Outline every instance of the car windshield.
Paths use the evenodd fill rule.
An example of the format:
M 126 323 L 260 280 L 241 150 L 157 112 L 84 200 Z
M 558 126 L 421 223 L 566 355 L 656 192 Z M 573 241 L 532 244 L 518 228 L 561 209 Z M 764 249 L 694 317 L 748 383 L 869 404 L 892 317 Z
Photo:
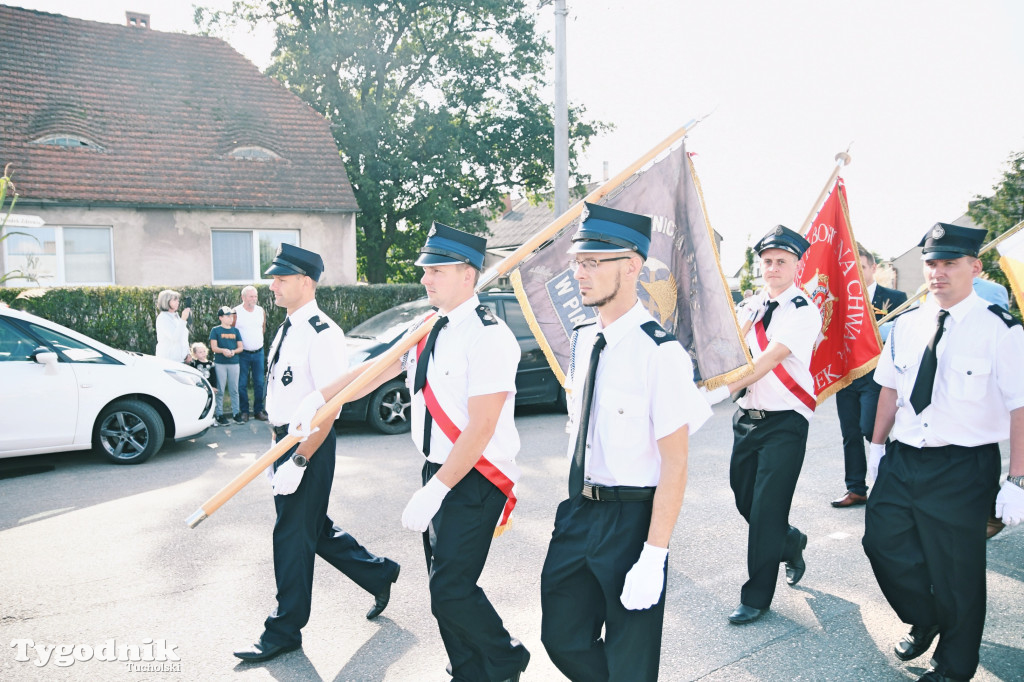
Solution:
M 382 343 L 390 343 L 400 334 L 407 329 L 411 321 L 418 316 L 429 310 L 430 304 L 425 298 L 400 305 L 374 316 L 353 328 L 346 333 L 348 337 L 374 339 Z

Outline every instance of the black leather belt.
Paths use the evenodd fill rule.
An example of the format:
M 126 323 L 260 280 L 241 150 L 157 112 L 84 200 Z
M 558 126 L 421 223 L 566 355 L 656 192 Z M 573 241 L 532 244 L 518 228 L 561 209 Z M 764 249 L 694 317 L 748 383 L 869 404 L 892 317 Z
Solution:
M 263 348 L 254 350 L 249 350 L 243 349 L 244 354 L 245 353 L 257 353 L 262 352 Z
M 790 412 L 790 410 L 784 411 L 770 411 L 754 409 L 738 408 L 752 420 L 758 421 L 766 419 L 771 416 L 781 414 L 784 412 Z
M 584 483 L 582 493 L 587 499 L 598 501 L 616 501 L 621 502 L 644 501 L 652 500 L 656 491 L 655 487 L 609 486 L 603 486 Z

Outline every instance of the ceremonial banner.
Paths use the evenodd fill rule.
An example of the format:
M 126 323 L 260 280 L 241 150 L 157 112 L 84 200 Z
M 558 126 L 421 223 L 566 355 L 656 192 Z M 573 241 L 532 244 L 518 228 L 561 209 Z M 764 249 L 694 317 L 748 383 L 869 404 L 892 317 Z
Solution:
M 638 284 L 639 299 L 652 316 L 685 347 L 694 363 L 695 378 L 712 390 L 752 371 L 750 356 L 740 337 L 732 300 L 720 265 L 711 230 L 707 222 L 697 179 L 683 143 L 673 151 L 636 173 L 596 203 L 609 207 L 653 217 L 651 248 Z M 594 309 L 582 306 L 578 285 L 568 265 L 571 238 L 580 225 L 577 218 L 509 275 L 531 328 L 563 386 L 569 361 L 570 339 L 574 326 L 595 316 Z
M 997 247 L 1000 255 L 999 264 L 1008 279 L 1018 307 L 1018 311 L 1024 311 L 1024 230 L 1018 230 L 1017 232 L 998 244 Z
M 882 346 L 871 304 L 867 297 L 860 266 L 857 244 L 854 238 L 847 208 L 845 187 L 841 179 L 837 179 L 832 191 L 805 235 L 810 244 L 798 267 L 796 283 L 818 307 L 822 317 L 822 330 L 815 347 L 810 367 L 818 406 L 833 394 L 875 368 Z

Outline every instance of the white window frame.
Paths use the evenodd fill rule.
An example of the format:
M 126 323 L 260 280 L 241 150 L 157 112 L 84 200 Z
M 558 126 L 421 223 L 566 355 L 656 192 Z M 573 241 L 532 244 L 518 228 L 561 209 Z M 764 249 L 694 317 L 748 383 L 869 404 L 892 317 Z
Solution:
M 15 277 L 6 281 L 3 286 L 11 288 L 72 286 L 109 286 L 115 284 L 115 254 L 113 246 L 113 227 L 108 225 L 78 225 L 74 224 L 62 225 L 47 224 L 42 227 L 54 230 L 56 265 L 57 275 L 51 280 L 43 279 L 36 281 Z M 68 281 L 66 274 L 64 229 L 72 229 L 86 229 L 105 230 L 107 234 L 107 246 L 110 257 L 110 269 L 108 282 L 84 282 Z M 12 257 L 9 250 L 9 240 L 3 240 L 4 268 L 8 270 L 18 270 L 11 261 Z M 32 229 L 40 228 L 3 227 L 3 233 L 20 232 L 31 234 Z
M 273 278 L 264 278 L 259 266 L 260 253 L 259 248 L 260 240 L 258 235 L 262 232 L 283 232 L 295 234 L 296 240 L 296 246 L 301 246 L 301 230 L 292 228 L 221 228 L 211 228 L 211 262 L 211 283 L 217 285 L 243 285 L 257 283 L 270 283 Z M 252 235 L 251 242 L 252 252 L 253 278 L 235 279 L 217 279 L 215 273 L 215 257 L 213 245 L 213 232 L 248 233 Z

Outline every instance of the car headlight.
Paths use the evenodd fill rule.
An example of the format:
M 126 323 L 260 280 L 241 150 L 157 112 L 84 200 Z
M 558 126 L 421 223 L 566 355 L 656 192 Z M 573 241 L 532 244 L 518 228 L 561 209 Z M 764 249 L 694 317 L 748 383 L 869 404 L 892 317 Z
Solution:
M 177 370 L 165 369 L 164 371 L 172 378 L 181 383 L 188 386 L 203 387 L 203 380 L 200 375 L 189 372 Z
M 353 367 L 361 363 L 367 359 L 370 355 L 369 351 L 363 350 L 354 352 L 349 355 L 349 368 Z

